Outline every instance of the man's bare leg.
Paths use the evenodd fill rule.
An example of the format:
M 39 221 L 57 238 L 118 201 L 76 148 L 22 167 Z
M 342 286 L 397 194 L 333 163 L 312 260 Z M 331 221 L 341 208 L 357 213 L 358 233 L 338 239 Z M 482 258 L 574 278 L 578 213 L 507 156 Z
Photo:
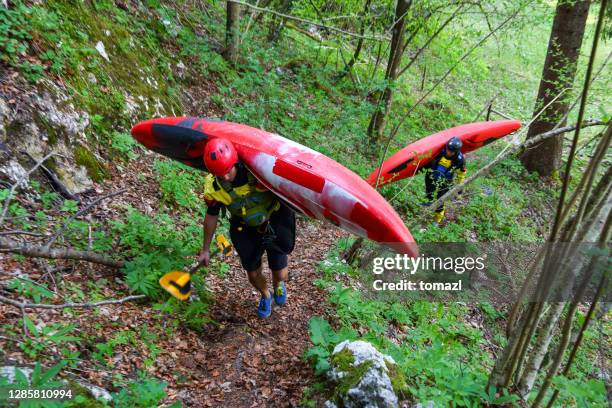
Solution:
M 262 273 L 262 267 L 260 264 L 260 267 L 253 271 L 247 272 L 248 278 L 250 283 L 254 287 L 260 292 L 263 297 L 269 298 L 270 294 L 268 289 L 266 280 Z
M 276 290 L 280 284 L 282 282 L 286 281 L 288 277 L 288 267 L 279 270 L 273 271 L 272 272 L 273 285 L 273 289 Z

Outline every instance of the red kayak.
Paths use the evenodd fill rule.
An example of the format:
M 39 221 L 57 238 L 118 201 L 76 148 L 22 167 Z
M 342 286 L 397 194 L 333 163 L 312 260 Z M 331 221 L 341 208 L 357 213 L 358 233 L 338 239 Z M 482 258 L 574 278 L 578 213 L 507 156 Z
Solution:
M 463 141 L 462 153 L 473 151 L 515 131 L 521 127 L 521 122 L 514 120 L 501 120 L 499 121 L 479 122 L 462 125 L 439 132 L 421 139 L 400 150 L 383 162 L 378 185 L 380 186 L 406 178 L 414 176 L 419 169 L 425 167 L 431 160 L 437 156 L 450 138 L 454 136 L 458 137 Z M 368 176 L 367 181 L 370 185 L 375 186 L 379 171 L 378 167 Z
M 328 221 L 356 235 L 376 241 L 397 251 L 414 257 L 418 256 L 418 248 L 406 226 L 395 211 L 381 195 L 356 174 L 324 155 L 302 145 L 275 134 L 236 123 L 191 117 L 165 117 L 141 122 L 132 128 L 132 136 L 149 149 L 199 169 L 206 171 L 202 160 L 205 143 L 212 138 L 223 137 L 233 142 L 241 160 L 264 185 L 294 207 L 310 217 Z

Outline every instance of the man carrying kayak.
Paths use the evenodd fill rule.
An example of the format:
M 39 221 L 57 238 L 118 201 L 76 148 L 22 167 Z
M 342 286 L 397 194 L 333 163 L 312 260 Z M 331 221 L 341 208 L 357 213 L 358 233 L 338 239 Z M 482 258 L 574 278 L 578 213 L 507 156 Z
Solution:
M 207 265 L 210 259 L 210 247 L 217 225 L 220 212 L 227 211 L 230 215 L 230 236 L 232 243 L 238 254 L 252 286 L 260 292 L 261 296 L 257 311 L 258 317 L 270 317 L 273 298 L 277 305 L 283 305 L 287 298 L 286 280 L 288 273 L 288 255 L 293 251 L 295 240 L 295 214 L 277 196 L 260 184 L 253 174 L 240 162 L 236 150 L 229 140 L 221 138 L 214 138 L 206 144 L 204 155 L 204 163 L 211 174 L 206 176 L 205 197 L 208 207 L 204 222 L 204 241 L 203 248 L 197 259 Z M 273 292 L 269 290 L 266 279 L 262 273 L 262 257 L 265 250 L 267 254 L 268 264 L 272 272 L 272 284 Z
M 426 172 L 425 181 L 427 200 L 426 206 L 430 204 L 444 195 L 451 188 L 454 178 L 456 172 L 458 184 L 463 183 L 467 171 L 463 154 L 461 153 L 462 141 L 457 137 L 452 137 L 446 144 L 440 153 L 424 168 L 430 170 Z M 440 223 L 443 220 L 445 212 L 445 204 L 443 203 L 435 210 L 433 218 L 436 223 Z

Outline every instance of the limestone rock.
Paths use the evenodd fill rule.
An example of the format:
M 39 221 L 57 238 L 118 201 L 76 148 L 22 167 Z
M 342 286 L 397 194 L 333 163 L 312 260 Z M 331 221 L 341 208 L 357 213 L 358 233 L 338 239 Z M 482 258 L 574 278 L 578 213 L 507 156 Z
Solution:
M 104 43 L 102 41 L 98 41 L 95 46 L 95 48 L 102 57 L 108 62 L 110 62 L 110 59 L 105 49 Z
M 381 353 L 369 343 L 364 341 L 355 341 L 351 342 L 347 340 L 339 344 L 335 347 L 331 357 L 332 367 L 327 374 L 328 378 L 337 385 L 337 397 L 345 408 L 365 408 L 398 407 L 398 399 L 393 389 L 389 367 L 396 365 L 392 357 Z
M 88 174 L 87 168 L 76 163 L 75 150 L 87 142 L 85 130 L 89 125 L 89 115 L 85 112 L 76 110 L 73 105 L 67 102 L 68 98 L 60 88 L 49 81 L 42 80 L 39 92 L 25 95 L 15 104 L 9 104 L 0 96 L 0 156 L 2 167 L 0 176 L 13 182 L 15 177 L 30 169 L 35 164 L 20 152 L 25 152 L 37 161 L 51 152 L 61 155 L 44 164 L 56 173 L 60 180 L 72 194 L 80 193 L 92 187 L 93 183 Z
M 0 164 L 0 179 L 7 179 L 12 185 L 19 181 L 27 178 L 27 171 L 15 160 L 9 158 L 8 163 L 4 164 Z

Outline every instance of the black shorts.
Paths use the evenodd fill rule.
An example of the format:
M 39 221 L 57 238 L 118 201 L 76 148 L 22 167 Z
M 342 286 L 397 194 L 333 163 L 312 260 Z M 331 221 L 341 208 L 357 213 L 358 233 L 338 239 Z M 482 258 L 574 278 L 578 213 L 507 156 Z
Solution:
M 243 268 L 249 272 L 257 270 L 261 265 L 263 253 L 266 252 L 268 257 L 268 264 L 271 270 L 279 270 L 285 268 L 288 263 L 288 256 L 293 250 L 295 242 L 295 216 L 294 212 L 281 202 L 281 207 L 270 216 L 269 225 L 274 236 L 274 239 L 268 239 L 269 244 L 266 245 L 263 228 L 259 227 L 249 227 L 237 221 L 232 220 L 230 226 L 230 236 L 232 243 L 240 258 Z

